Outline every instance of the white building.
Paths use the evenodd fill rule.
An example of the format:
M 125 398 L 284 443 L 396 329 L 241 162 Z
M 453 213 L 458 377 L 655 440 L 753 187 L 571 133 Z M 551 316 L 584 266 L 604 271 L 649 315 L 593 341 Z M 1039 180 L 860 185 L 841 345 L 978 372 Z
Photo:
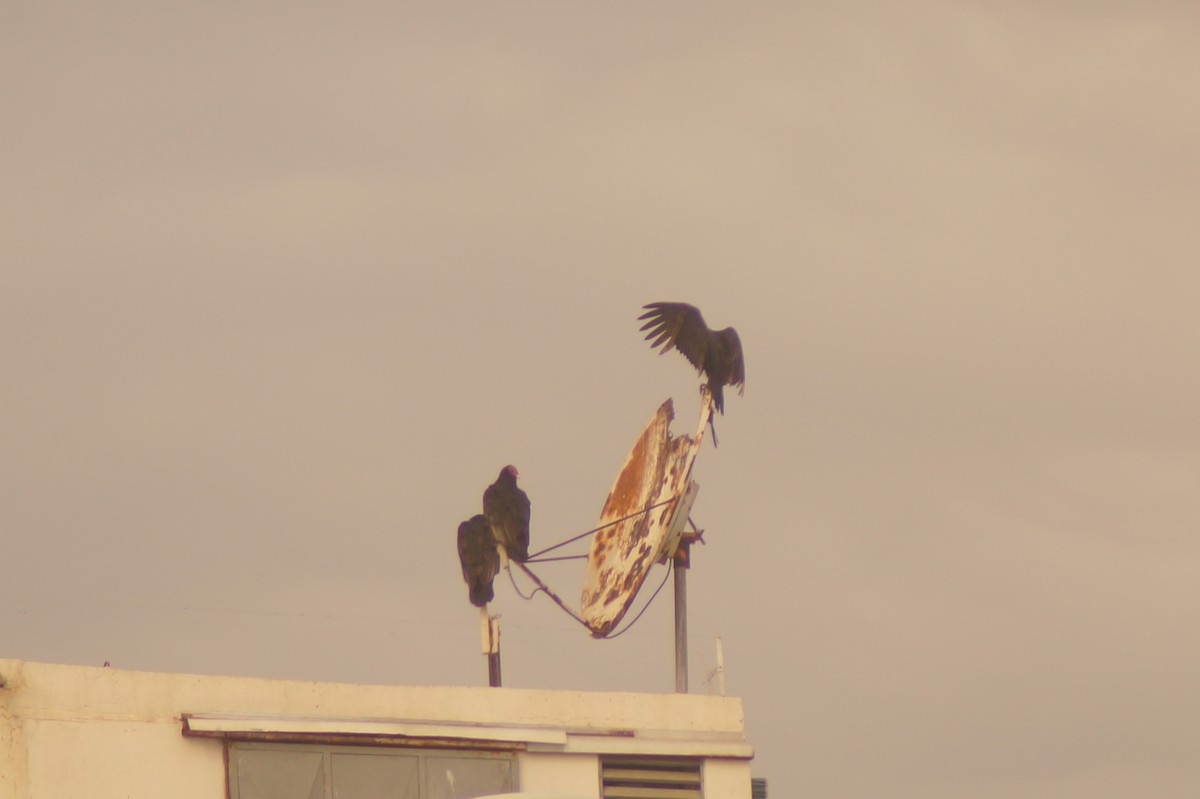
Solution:
M 366 799 L 459 799 L 513 791 L 595 799 L 750 799 L 752 750 L 746 740 L 740 699 L 690 695 L 549 691 L 500 688 L 371 686 L 143 672 L 0 660 L 0 799 Z

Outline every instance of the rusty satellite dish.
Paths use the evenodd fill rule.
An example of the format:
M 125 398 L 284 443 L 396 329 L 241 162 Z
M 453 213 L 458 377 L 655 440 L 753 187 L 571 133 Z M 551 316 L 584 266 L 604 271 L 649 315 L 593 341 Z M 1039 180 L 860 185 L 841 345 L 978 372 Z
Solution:
M 602 638 L 611 633 L 630 607 L 653 564 L 671 557 L 677 546 L 699 487 L 690 480 L 691 469 L 702 440 L 712 401 L 711 395 L 705 392 L 699 428 L 694 436 L 671 436 L 669 426 L 674 417 L 673 402 L 669 399 L 662 404 L 634 444 L 602 509 L 598 533 L 594 535 L 588 559 L 582 594 L 582 619 L 594 638 Z

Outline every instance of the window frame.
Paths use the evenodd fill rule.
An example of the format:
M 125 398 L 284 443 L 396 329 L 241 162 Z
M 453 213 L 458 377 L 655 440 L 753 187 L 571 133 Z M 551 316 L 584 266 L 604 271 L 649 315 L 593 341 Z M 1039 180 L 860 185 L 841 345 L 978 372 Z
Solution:
M 489 791 L 489 793 L 507 793 L 517 791 L 520 784 L 518 750 L 510 747 L 492 747 L 464 746 L 442 741 L 434 745 L 378 745 L 307 740 L 302 742 L 286 740 L 277 741 L 226 739 L 224 748 L 227 799 L 241 799 L 238 775 L 238 751 L 272 751 L 321 753 L 325 787 L 324 795 L 326 799 L 333 797 L 332 770 L 333 755 L 350 754 L 389 757 L 417 758 L 418 799 L 427 799 L 428 760 L 447 756 L 462 759 L 502 761 L 508 763 L 508 783 L 503 790 Z

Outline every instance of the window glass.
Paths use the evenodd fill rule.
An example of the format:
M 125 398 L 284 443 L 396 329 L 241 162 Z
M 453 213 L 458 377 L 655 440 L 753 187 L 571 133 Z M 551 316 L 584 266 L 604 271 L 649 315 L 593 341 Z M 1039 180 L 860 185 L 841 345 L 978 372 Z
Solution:
M 465 799 L 515 790 L 513 754 L 506 753 L 408 748 L 328 746 L 300 744 L 231 743 L 229 762 L 229 799 Z

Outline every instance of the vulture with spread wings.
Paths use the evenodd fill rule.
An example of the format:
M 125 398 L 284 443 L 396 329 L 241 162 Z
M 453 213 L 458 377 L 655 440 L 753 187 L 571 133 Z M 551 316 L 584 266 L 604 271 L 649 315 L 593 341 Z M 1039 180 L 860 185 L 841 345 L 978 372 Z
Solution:
M 495 539 L 485 516 L 478 514 L 459 525 L 457 537 L 458 552 L 464 580 L 469 588 L 469 597 L 472 604 L 478 607 L 483 607 L 494 598 L 493 580 L 500 570 L 500 559 Z
M 527 494 L 516 485 L 518 472 L 515 466 L 510 465 L 503 468 L 496 481 L 485 490 L 483 497 L 484 514 L 496 540 L 505 550 L 509 558 L 521 562 L 528 560 L 529 535 L 531 504 Z
M 745 377 L 745 364 L 741 343 L 737 333 L 732 327 L 714 331 L 708 328 L 699 310 L 694 305 L 678 302 L 656 302 L 643 306 L 646 310 L 638 320 L 648 320 L 640 329 L 648 332 L 646 338 L 654 348 L 662 347 L 660 355 L 675 347 L 694 366 L 707 377 L 707 382 L 716 410 L 723 414 L 723 386 L 737 386 L 741 395 L 744 391 Z

